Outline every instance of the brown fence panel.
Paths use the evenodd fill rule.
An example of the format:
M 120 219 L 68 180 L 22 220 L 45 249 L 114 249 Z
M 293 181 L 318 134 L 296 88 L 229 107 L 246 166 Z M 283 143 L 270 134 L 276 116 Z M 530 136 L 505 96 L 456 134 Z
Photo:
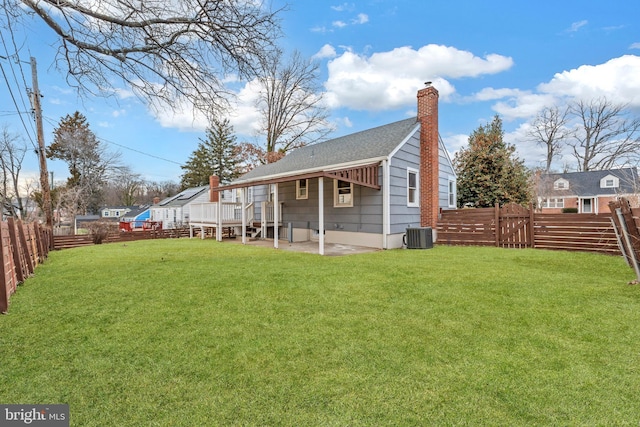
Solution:
M 621 254 L 615 232 L 611 223 L 611 216 L 607 214 L 536 214 L 534 225 L 535 247 L 543 249 L 555 249 L 597 252 L 615 255 Z
M 523 207 L 508 205 L 502 208 L 461 209 L 442 212 L 441 219 L 437 225 L 437 242 L 441 244 L 495 246 L 514 248 L 533 247 L 537 248 L 596 252 L 615 255 L 621 254 L 615 232 L 609 214 L 547 214 L 535 213 Z
M 18 281 L 15 271 L 13 248 L 11 244 L 11 240 L 8 223 L 4 221 L 0 223 L 0 245 L 2 268 L 2 274 L 0 274 L 0 313 L 6 313 L 8 310 L 10 296 L 16 291 Z
M 163 239 L 170 238 L 189 237 L 189 228 L 184 229 L 148 230 L 129 232 L 121 232 L 109 234 L 103 243 L 113 243 L 152 239 Z M 53 244 L 55 249 L 66 249 L 94 245 L 91 235 L 70 235 L 68 236 L 53 236 Z
M 484 209 L 460 209 L 443 211 L 440 219 L 437 225 L 437 242 L 450 245 L 464 245 L 495 246 L 496 242 L 495 227 L 495 214 L 494 209 L 490 208 Z

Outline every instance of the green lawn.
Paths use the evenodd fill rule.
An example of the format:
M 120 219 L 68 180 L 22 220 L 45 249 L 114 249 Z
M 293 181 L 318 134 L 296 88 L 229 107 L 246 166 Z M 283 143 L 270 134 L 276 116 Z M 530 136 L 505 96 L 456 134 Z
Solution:
M 268 426 L 451 425 L 638 425 L 640 421 L 640 287 L 626 284 L 635 277 L 622 258 L 580 253 L 439 246 L 430 250 L 396 250 L 341 257 L 326 257 L 205 240 L 174 239 L 105 245 L 53 252 L 12 298 L 8 315 L 0 317 L 0 403 L 69 403 L 73 426 L 178 426 L 253 425 Z

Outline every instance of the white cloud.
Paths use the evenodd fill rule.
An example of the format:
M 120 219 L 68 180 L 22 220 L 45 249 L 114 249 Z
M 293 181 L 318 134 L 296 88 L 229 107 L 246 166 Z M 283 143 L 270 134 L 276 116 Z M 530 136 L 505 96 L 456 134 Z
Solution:
M 640 49 L 640 42 L 636 42 L 636 43 L 631 44 L 629 48 L 630 49 Z
M 443 141 L 448 152 L 452 160 L 455 154 L 459 150 L 468 146 L 468 141 L 469 135 L 461 134 L 455 134 L 457 135 L 442 136 Z
M 591 99 L 601 97 L 606 97 L 620 103 L 628 103 L 636 107 L 640 106 L 640 56 L 630 55 L 626 55 L 610 60 L 602 64 L 594 65 L 584 65 L 574 69 L 555 74 L 551 81 L 539 85 L 538 90 L 543 93 L 579 99 Z
M 369 16 L 363 13 L 361 13 L 357 15 L 357 18 L 353 19 L 352 22 L 354 24 L 363 24 L 368 22 L 369 20 Z
M 313 59 L 317 59 L 332 58 L 336 57 L 337 55 L 335 48 L 329 44 L 325 44 L 317 53 L 312 56 Z
M 572 23 L 569 29 L 567 29 L 567 32 L 576 32 L 581 28 L 587 25 L 588 23 L 588 21 L 586 20 L 582 20 L 577 22 Z
M 523 119 L 527 119 L 536 115 L 538 111 L 542 110 L 546 106 L 555 104 L 555 97 L 545 94 L 533 94 L 529 92 L 517 92 L 515 96 L 510 97 L 506 100 L 496 103 L 492 108 L 506 120 Z
M 332 26 L 339 28 L 342 28 L 347 26 L 347 24 L 343 21 L 337 20 L 339 21 L 334 21 L 332 24 Z
M 634 107 L 640 107 L 640 56 L 625 55 L 594 66 L 590 65 L 584 65 L 574 69 L 555 74 L 549 82 L 538 85 L 536 92 L 505 88 L 497 89 L 487 87 L 466 100 L 475 101 L 497 101 L 492 108 L 506 120 L 523 119 L 529 119 L 533 117 L 543 108 L 561 104 L 565 101 L 576 100 L 591 100 L 602 96 L 619 103 L 628 103 Z
M 107 128 L 111 127 L 110 123 L 109 122 L 101 121 L 99 123 L 98 121 L 98 126 L 103 128 Z
M 126 110 L 125 109 L 121 109 L 119 110 L 115 110 L 112 112 L 112 116 L 117 118 L 118 117 L 126 114 Z
M 431 80 L 440 93 L 441 99 L 446 99 L 455 92 L 455 88 L 447 79 L 470 77 L 477 77 L 486 74 L 494 74 L 510 69 L 514 62 L 510 57 L 494 54 L 490 54 L 481 59 L 470 52 L 446 46 L 430 44 L 416 50 L 410 47 L 400 47 L 387 52 L 374 53 L 370 56 L 358 55 L 349 51 L 345 52 L 328 63 L 329 78 L 325 84 L 328 104 L 332 107 L 345 107 L 363 110 L 386 110 L 413 105 L 415 101 L 415 92 L 422 87 L 425 81 Z
M 344 4 L 333 6 L 331 6 L 331 9 L 339 12 L 346 11 L 350 11 L 355 9 L 355 5 L 352 3 L 342 3 Z

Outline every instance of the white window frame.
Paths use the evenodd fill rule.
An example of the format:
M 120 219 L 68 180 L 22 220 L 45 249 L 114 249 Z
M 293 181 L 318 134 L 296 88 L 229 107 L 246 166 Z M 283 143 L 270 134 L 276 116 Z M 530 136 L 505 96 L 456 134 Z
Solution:
M 349 207 L 353 207 L 353 194 L 354 192 L 353 183 L 348 182 L 336 179 L 333 180 L 334 188 L 334 208 Z M 349 184 L 349 188 L 348 193 L 345 193 L 346 187 L 339 188 L 339 182 Z M 340 197 L 348 195 L 350 197 Z M 339 190 L 343 191 L 341 194 Z M 344 200 L 349 199 L 346 201 Z
M 419 191 L 419 171 L 415 169 L 411 168 L 407 168 L 407 178 L 406 182 L 407 192 L 407 207 L 419 207 L 420 202 Z M 415 186 L 413 187 L 410 186 L 410 177 L 412 174 L 415 175 Z M 411 199 L 411 193 L 412 189 L 414 193 L 413 202 Z
M 559 179 L 554 182 L 554 189 L 557 190 L 565 190 L 569 189 L 569 182 L 565 179 Z
M 456 179 L 452 177 L 448 177 L 448 181 L 447 185 L 448 191 L 448 206 L 449 208 L 453 208 L 457 207 L 457 186 Z
M 600 182 L 600 187 L 603 188 L 618 188 L 619 186 L 619 179 L 616 177 L 612 175 L 608 175 L 604 177 L 603 177 Z
M 543 198 L 542 201 L 542 208 L 564 208 L 564 198 Z
M 309 184 L 309 180 L 307 179 L 297 179 L 296 182 L 296 199 L 299 200 L 304 200 L 308 199 Z M 300 185 L 303 180 L 304 182 L 304 188 Z

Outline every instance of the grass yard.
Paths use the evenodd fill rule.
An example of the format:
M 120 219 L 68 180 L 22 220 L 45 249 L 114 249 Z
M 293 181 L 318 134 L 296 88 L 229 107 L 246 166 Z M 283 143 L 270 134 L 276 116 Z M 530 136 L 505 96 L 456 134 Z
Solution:
M 502 425 L 638 425 L 640 421 L 640 287 L 626 285 L 635 275 L 622 258 L 580 253 L 439 246 L 430 250 L 396 250 L 341 257 L 327 257 L 197 239 L 174 239 L 105 245 L 53 252 L 12 298 L 9 314 L 0 318 L 0 403 L 69 403 L 72 426 L 259 426 Z

